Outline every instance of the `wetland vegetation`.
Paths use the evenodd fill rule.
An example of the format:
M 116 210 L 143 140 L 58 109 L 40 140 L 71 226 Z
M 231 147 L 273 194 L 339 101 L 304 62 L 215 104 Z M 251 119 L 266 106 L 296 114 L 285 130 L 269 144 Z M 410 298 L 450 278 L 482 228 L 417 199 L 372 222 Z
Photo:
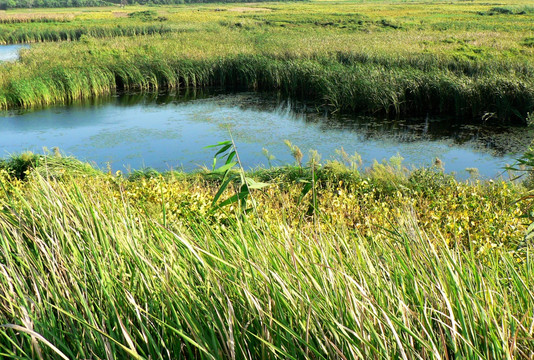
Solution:
M 212 204 L 221 186 L 219 175 L 211 173 L 179 173 L 135 172 L 126 178 L 118 174 L 105 174 L 71 158 L 24 154 L 3 162 L 0 174 L 3 193 L 0 202 L 1 271 L 0 284 L 0 353 L 4 357 L 83 358 L 249 358 L 419 358 L 530 358 L 532 354 L 532 323 L 534 307 L 532 251 L 523 240 L 525 206 L 516 200 L 526 194 L 524 187 L 506 182 L 459 182 L 437 169 L 403 170 L 396 161 L 358 170 L 359 159 L 346 155 L 345 161 L 309 167 L 292 166 L 246 174 L 257 182 L 272 184 L 260 190 L 251 190 L 244 203 L 253 210 L 245 212 L 240 201 L 214 211 Z M 237 183 L 220 196 L 220 201 L 241 193 Z
M 41 106 L 131 89 L 149 91 L 213 85 L 234 88 L 280 92 L 287 96 L 305 98 L 335 110 L 400 115 L 452 114 L 464 118 L 524 121 L 534 106 L 533 48 L 529 44 L 533 29 L 533 8 L 527 2 L 501 7 L 510 11 L 496 11 L 497 5 L 473 2 L 463 2 L 422 4 L 410 2 L 371 2 L 270 3 L 244 7 L 233 4 L 210 4 L 157 7 L 96 8 L 92 10 L 29 10 L 3 13 L 4 23 L 0 25 L 0 40 L 5 43 L 44 42 L 21 54 L 20 62 L 4 66 L 0 80 L 0 104 L 2 108 Z M 47 21 L 27 22 L 28 18 Z
M 363 166 L 360 154 L 340 147 L 337 159 L 322 159 L 316 151 L 306 158 L 296 144 L 286 142 L 295 162 L 281 167 L 245 171 L 235 142 L 223 142 L 211 150 L 218 155 L 213 168 L 190 172 L 138 170 L 127 173 L 99 169 L 54 150 L 43 155 L 25 152 L 0 160 L 0 358 L 73 359 L 376 359 L 380 358 L 423 359 L 532 359 L 534 355 L 534 266 L 532 262 L 532 176 L 516 181 L 470 179 L 463 182 L 444 172 L 439 158 L 432 166 L 406 170 L 398 156 Z M 531 123 L 534 109 L 534 9 L 528 1 L 502 2 L 457 1 L 447 2 L 371 1 L 205 4 L 50 9 L 23 9 L 0 11 L 0 43 L 31 43 L 16 62 L 0 63 L 0 108 L 5 109 L 32 109 L 119 94 L 124 91 L 161 92 L 217 86 L 227 90 L 274 91 L 283 98 L 305 99 L 317 110 L 393 117 L 443 114 L 461 122 Z M 534 152 L 528 150 L 510 175 L 531 172 Z

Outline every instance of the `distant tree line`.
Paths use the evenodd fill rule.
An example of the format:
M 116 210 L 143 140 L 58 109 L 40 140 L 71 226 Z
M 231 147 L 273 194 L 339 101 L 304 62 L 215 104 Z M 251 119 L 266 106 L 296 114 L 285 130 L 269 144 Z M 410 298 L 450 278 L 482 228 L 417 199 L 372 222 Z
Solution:
M 128 5 L 136 4 L 147 5 L 152 5 L 163 4 L 168 5 L 172 4 L 195 3 L 233 2 L 256 2 L 259 0 L 121 0 L 44 0 L 0 0 L 0 9 L 3 10 L 14 8 L 45 8 L 68 7 L 89 7 L 113 5 L 120 5 L 122 3 Z

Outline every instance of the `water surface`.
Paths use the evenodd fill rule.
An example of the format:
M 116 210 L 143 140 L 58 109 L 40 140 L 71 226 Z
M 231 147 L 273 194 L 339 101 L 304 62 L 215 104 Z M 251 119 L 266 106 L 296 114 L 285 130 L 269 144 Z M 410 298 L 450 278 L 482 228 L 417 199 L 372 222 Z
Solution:
M 23 44 L 16 44 L 14 45 L 0 45 L 0 62 L 5 61 L 16 61 L 19 57 L 19 50 L 25 48 L 29 48 L 29 45 Z
M 404 158 L 403 164 L 408 167 L 431 166 L 437 157 L 442 161 L 447 172 L 456 172 L 461 179 L 468 176 L 467 168 L 477 168 L 483 177 L 495 177 L 502 173 L 504 166 L 513 162 L 519 153 L 525 150 L 534 135 L 524 128 L 462 125 L 445 119 L 385 120 L 361 117 L 335 117 L 308 111 L 306 106 L 252 93 L 218 95 L 185 101 L 183 97 L 164 96 L 160 97 L 122 96 L 98 103 L 57 107 L 21 113 L 6 113 L 0 119 L 0 149 L 3 157 L 24 151 L 42 152 L 44 148 L 59 147 L 62 152 L 93 163 L 100 167 L 111 166 L 113 170 L 125 170 L 151 167 L 161 170 L 175 169 L 194 170 L 204 165 L 210 166 L 214 151 L 203 147 L 233 137 L 237 144 L 240 157 L 245 168 L 269 165 L 262 151 L 263 147 L 276 157 L 273 166 L 295 162 L 283 140 L 287 139 L 301 148 L 306 160 L 310 149 L 316 149 L 324 160 L 336 158 L 336 150 L 342 148 L 349 154 L 359 153 L 368 167 L 375 160 L 381 160 L 399 154 Z

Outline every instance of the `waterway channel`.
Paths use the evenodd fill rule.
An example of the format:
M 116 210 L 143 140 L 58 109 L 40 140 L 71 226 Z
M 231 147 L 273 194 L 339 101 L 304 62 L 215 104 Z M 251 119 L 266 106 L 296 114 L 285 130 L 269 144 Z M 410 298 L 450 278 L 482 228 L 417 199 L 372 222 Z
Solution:
M 25 151 L 42 152 L 44 148 L 58 147 L 63 153 L 93 163 L 98 167 L 124 171 L 149 167 L 160 170 L 179 169 L 190 171 L 210 165 L 214 151 L 204 147 L 234 137 L 241 159 L 246 169 L 269 165 L 263 149 L 276 156 L 271 165 L 280 165 L 295 162 L 283 140 L 289 140 L 301 149 L 306 159 L 311 149 L 317 150 L 322 156 L 323 161 L 336 158 L 336 150 L 343 148 L 349 154 L 360 153 L 365 166 L 370 166 L 374 160 L 382 161 L 398 154 L 404 158 L 403 165 L 409 167 L 431 166 L 438 157 L 447 172 L 455 172 L 459 178 L 468 178 L 468 168 L 477 168 L 482 178 L 494 178 L 503 174 L 503 168 L 527 148 L 534 134 L 523 127 L 516 127 L 464 124 L 451 120 L 434 118 L 394 120 L 385 120 L 367 117 L 334 116 L 319 112 L 301 103 L 290 102 L 285 99 L 252 93 L 211 93 L 207 95 L 188 96 L 180 95 L 124 95 L 67 106 L 56 106 L 38 110 L 4 112 L 0 117 L 0 157 Z

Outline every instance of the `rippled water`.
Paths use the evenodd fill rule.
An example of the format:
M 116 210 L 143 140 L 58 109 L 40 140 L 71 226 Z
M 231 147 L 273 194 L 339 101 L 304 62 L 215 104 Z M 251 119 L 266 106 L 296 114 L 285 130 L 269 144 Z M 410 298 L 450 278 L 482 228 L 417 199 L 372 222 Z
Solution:
M 3 156 L 28 150 L 42 152 L 43 147 L 59 147 L 61 151 L 104 167 L 109 163 L 114 171 L 151 167 L 161 170 L 181 168 L 188 171 L 210 164 L 213 150 L 203 147 L 234 137 L 244 167 L 268 166 L 268 161 L 262 153 L 263 147 L 276 157 L 272 165 L 294 162 L 284 142 L 285 138 L 300 147 L 306 158 L 310 149 L 318 150 L 324 160 L 333 159 L 341 146 L 348 153 L 358 152 L 362 156 L 365 166 L 400 153 L 406 166 L 430 166 L 437 157 L 444 163 L 446 172 L 456 172 L 461 179 L 467 177 L 466 168 L 478 168 L 482 177 L 497 177 L 505 165 L 513 162 L 517 154 L 525 150 L 534 135 L 525 128 L 463 125 L 445 119 L 386 120 L 364 117 L 333 117 L 312 112 L 303 105 L 290 103 L 252 93 L 224 94 L 190 100 L 173 96 L 145 97 L 137 95 L 116 97 L 99 103 L 56 107 L 29 112 L 4 114 L 0 119 L 0 149 Z

